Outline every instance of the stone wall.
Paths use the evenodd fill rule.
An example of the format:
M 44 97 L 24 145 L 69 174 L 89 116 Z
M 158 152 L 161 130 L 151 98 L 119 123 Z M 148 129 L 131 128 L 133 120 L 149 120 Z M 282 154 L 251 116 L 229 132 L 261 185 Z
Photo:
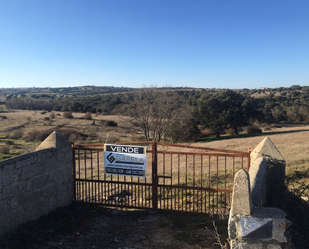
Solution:
M 6 160 L 0 162 L 0 235 L 8 231 L 17 227 L 21 224 L 28 221 L 37 219 L 53 211 L 59 207 L 69 205 L 73 199 L 72 151 L 70 143 L 54 131 L 38 148 L 36 152 L 30 153 Z
M 237 171 L 234 180 L 234 186 L 228 229 L 231 249 L 247 249 L 254 248 L 258 249 L 277 248 L 293 248 L 285 234 L 287 228 L 291 225 L 290 221 L 285 218 L 285 213 L 281 209 L 277 208 L 277 204 L 281 201 L 284 189 L 285 173 L 285 160 L 270 139 L 267 137 L 251 152 L 251 163 L 249 173 L 244 170 Z

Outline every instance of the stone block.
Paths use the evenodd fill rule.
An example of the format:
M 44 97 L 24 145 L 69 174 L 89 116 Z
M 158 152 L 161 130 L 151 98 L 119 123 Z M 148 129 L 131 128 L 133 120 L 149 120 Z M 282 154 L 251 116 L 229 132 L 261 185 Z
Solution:
M 263 243 L 259 242 L 252 242 L 237 240 L 232 240 L 230 243 L 230 248 L 233 249 L 280 249 L 282 248 L 281 245 L 275 242 L 267 242 Z
M 265 249 L 265 247 L 263 247 L 263 243 L 252 243 L 244 241 L 238 240 L 232 240 L 230 243 L 230 245 L 231 249 Z
M 58 181 L 63 178 L 62 172 L 61 172 L 57 169 L 52 169 L 49 174 L 51 180 L 54 181 Z
M 236 239 L 237 235 L 236 234 L 236 224 L 240 223 L 239 222 L 239 217 L 236 215 L 232 215 L 230 211 L 230 213 L 228 223 L 228 233 L 229 239 Z
M 28 164 L 27 160 L 23 159 L 25 160 L 20 160 L 16 162 L 16 166 L 17 168 L 21 168 L 27 166 Z
M 49 202 L 49 206 L 51 210 L 53 210 L 57 209 L 58 206 L 59 208 L 57 201 L 55 200 L 57 199 L 53 197 L 48 199 Z
M 272 239 L 273 224 L 273 220 L 270 218 L 264 218 L 244 217 L 240 217 L 240 218 L 237 231 L 237 237 L 246 240 L 268 240 Z
M 16 198 L 12 198 L 9 202 L 10 206 L 10 210 L 13 210 L 19 207 L 20 206 L 19 203 L 19 198 L 15 197 Z
M 265 205 L 266 199 L 266 189 L 267 169 L 268 169 L 267 164 L 267 160 L 262 157 L 260 157 L 253 161 L 251 164 L 249 172 L 250 180 L 250 185 L 252 197 L 252 205 L 257 207 L 261 207 Z
M 10 165 L 3 166 L 2 171 L 2 176 L 4 187 L 14 183 L 15 182 L 16 174 L 16 168 L 15 164 L 8 164 Z
M 30 184 L 31 184 L 30 186 L 32 187 L 30 187 L 32 191 L 35 190 L 39 190 L 44 187 L 44 186 L 49 180 L 49 175 L 47 174 L 43 174 L 45 175 L 39 175 L 32 178 L 31 179 Z
M 287 243 L 288 241 L 286 235 L 285 237 L 285 232 L 290 224 L 290 221 L 285 218 L 281 218 L 279 219 L 274 219 L 273 222 L 273 239 L 281 243 Z
M 3 189 L 3 199 L 10 198 L 12 198 L 19 195 L 19 184 L 12 184 L 8 186 L 5 186 Z
M 0 168 L 0 202 L 3 198 L 3 179 L 2 168 Z
M 57 155 L 57 161 L 58 167 L 62 167 L 63 165 L 67 163 L 66 158 L 66 157 L 65 153 L 61 152 L 58 152 Z
M 238 171 L 235 175 L 234 184 L 234 188 L 232 197 L 231 214 L 246 215 L 251 215 L 252 205 L 251 193 L 250 188 L 250 184 L 249 175 L 244 169 Z
M 35 154 L 32 153 L 30 154 L 23 155 L 12 159 L 15 161 L 16 161 L 16 168 L 20 168 L 27 167 L 27 166 L 32 164 L 35 163 Z
M 37 160 L 38 163 L 43 163 L 43 165 L 46 159 L 47 155 L 48 154 L 44 151 L 43 151 L 38 155 Z
M 272 227 L 272 239 L 273 239 L 281 243 L 286 243 L 287 239 L 285 235 L 285 232 L 290 225 L 292 224 L 289 220 L 285 218 L 286 215 L 284 211 L 280 209 L 276 208 L 254 208 L 252 214 L 254 217 L 258 217 L 262 219 L 267 219 L 271 218 L 273 223 Z
M 33 165 L 26 168 L 20 169 L 19 170 L 18 180 L 21 181 L 27 180 L 31 178 L 32 174 L 31 166 L 32 168 L 33 166 Z
M 9 227 L 7 228 L 11 229 L 15 228 L 20 224 L 24 222 L 24 216 L 23 207 L 19 207 L 19 208 L 10 211 L 9 217 L 8 215 L 7 219 L 8 217 L 8 223 Z
M 233 248 L 251 248 L 252 245 L 249 243 L 268 243 L 268 248 L 277 248 L 277 245 L 281 243 L 287 243 L 287 239 L 285 235 L 286 229 L 290 226 L 291 222 L 285 218 L 285 214 L 282 210 L 275 208 L 253 208 L 252 212 L 252 216 L 233 215 L 233 216 L 230 215 L 228 228 L 229 232 L 229 239 L 237 241 L 242 241 L 241 245 L 246 245 L 246 247 L 236 247 L 237 242 Z
M 67 163 L 71 163 L 72 165 L 73 158 L 73 154 L 71 153 L 73 153 L 71 148 L 67 148 L 67 150 L 66 148 L 64 152 L 65 156 L 65 162 Z

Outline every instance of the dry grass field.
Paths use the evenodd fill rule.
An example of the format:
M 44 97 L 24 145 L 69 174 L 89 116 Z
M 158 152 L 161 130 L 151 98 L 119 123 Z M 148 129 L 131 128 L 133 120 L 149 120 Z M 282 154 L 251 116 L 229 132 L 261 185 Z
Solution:
M 97 116 L 92 113 L 92 119 L 85 119 L 85 114 L 81 113 L 73 113 L 73 118 L 65 118 L 62 112 L 16 111 L 12 112 L 4 112 L 0 113 L 0 161 L 12 157 L 25 153 L 35 151 L 36 147 L 42 142 L 36 138 L 42 138 L 41 134 L 50 129 L 66 130 L 66 135 L 68 140 L 77 144 L 107 143 L 140 141 L 143 134 L 141 130 L 127 121 L 126 117 L 102 115 Z M 248 148 L 254 148 L 267 136 L 272 140 L 286 161 L 286 172 L 288 177 L 293 180 L 288 181 L 289 188 L 293 190 L 306 190 L 302 193 L 302 197 L 308 198 L 309 194 L 307 187 L 309 183 L 309 125 L 281 125 L 281 128 L 275 127 L 268 129 L 258 136 L 243 138 L 237 138 L 208 142 L 202 142 L 192 143 L 189 145 L 211 148 L 244 151 L 248 151 Z M 230 188 L 231 181 L 223 182 L 216 180 L 213 182 L 207 179 L 212 179 L 212 171 L 217 171 L 217 168 L 208 172 L 203 171 L 200 175 L 193 173 L 201 171 L 201 157 L 189 157 L 186 163 L 184 157 L 176 154 L 173 158 L 160 156 L 158 159 L 161 164 L 166 160 L 166 167 L 164 171 L 158 172 L 162 175 L 167 175 L 172 177 L 160 179 L 160 183 L 174 185 L 175 182 L 185 183 L 189 186 L 194 185 L 206 187 L 223 188 Z M 186 210 L 197 209 L 192 203 L 199 203 L 199 199 L 207 199 L 207 205 L 204 206 L 209 210 L 214 209 L 214 202 L 222 200 L 218 196 L 212 195 L 205 196 L 201 194 L 194 195 L 192 192 L 179 190 L 171 191 L 163 190 L 159 190 L 160 205 L 170 201 L 170 208 L 175 202 L 171 202 L 174 194 L 178 193 L 178 201 Z M 131 191 L 131 199 L 134 201 L 135 192 L 142 193 L 141 198 L 141 202 L 149 203 L 150 197 L 148 189 L 139 191 Z M 81 177 L 88 178 L 99 177 L 103 172 L 94 172 L 94 175 L 83 175 L 85 171 L 81 170 Z M 187 170 L 189 172 L 185 178 L 179 179 L 179 172 Z M 170 165 L 171 160 L 177 166 L 175 171 L 171 172 Z M 219 173 L 226 170 L 221 166 L 218 168 Z M 296 231 L 294 237 L 300 239 L 299 232 Z M 182 151 L 182 148 L 173 148 L 173 150 Z M 231 172 L 227 172 L 228 175 L 232 177 Z M 110 126 L 108 121 L 113 121 Z M 219 165 L 225 165 L 221 163 L 219 159 Z M 297 213 L 293 207 L 293 213 Z M 63 248 L 74 248 L 69 246 Z M 99 156 L 101 161 L 103 156 Z M 112 177 L 106 175 L 102 177 Z M 83 188 L 82 184 L 78 187 Z M 94 159 L 93 163 L 97 163 Z M 148 170 L 147 174 L 151 174 Z M 107 202 L 112 200 L 107 199 Z
M 267 136 L 270 138 L 286 161 L 286 174 L 291 180 L 288 182 L 289 188 L 295 190 L 301 188 L 306 189 L 302 195 L 306 199 L 309 197 L 309 190 L 305 187 L 309 185 L 309 126 L 307 125 L 295 126 L 287 125 L 280 128 L 273 128 L 270 130 L 265 132 L 259 136 L 244 138 L 233 139 L 209 142 L 206 146 L 209 147 L 245 151 L 249 148 L 254 148 Z M 194 145 L 201 146 L 201 143 L 194 143 Z
M 309 167 L 309 126 L 282 126 L 282 128 L 273 128 L 269 131 L 265 131 L 259 136 L 252 137 L 246 138 L 238 138 L 226 140 L 216 141 L 211 142 L 207 143 L 207 147 L 225 149 L 229 149 L 242 151 L 246 151 L 250 148 L 254 148 L 267 136 L 271 139 L 286 161 L 287 167 L 288 170 L 292 168 L 296 170 L 302 170 Z M 204 143 L 194 143 L 194 145 L 200 146 L 205 145 Z
M 10 112 L 0 113 L 0 160 L 21 154 L 33 151 L 42 142 L 33 138 L 42 131 L 53 129 L 67 130 L 68 140 L 77 144 L 106 143 L 139 141 L 142 135 L 142 131 L 138 127 L 134 127 L 130 122 L 126 121 L 126 117 L 102 115 L 91 115 L 91 120 L 85 119 L 85 113 L 73 113 L 73 118 L 65 118 L 64 113 L 60 112 L 22 111 L 14 111 Z M 250 148 L 255 148 L 267 135 L 271 139 L 287 162 L 287 174 L 295 178 L 295 180 L 308 184 L 309 180 L 309 126 L 297 126 L 285 125 L 280 128 L 276 127 L 264 132 L 259 136 L 244 138 L 239 138 L 216 141 L 205 143 L 194 143 L 191 145 L 223 149 L 246 151 Z M 118 126 L 111 126 L 107 125 L 107 121 L 114 121 Z
M 35 139 L 36 135 L 50 129 L 66 130 L 67 137 L 70 142 L 81 143 L 102 143 L 107 142 L 111 143 L 118 142 L 128 142 L 134 140 L 139 140 L 140 135 L 140 131 L 127 122 L 125 117 L 117 116 L 105 116 L 101 115 L 97 116 L 92 113 L 90 120 L 84 118 L 85 114 L 83 113 L 73 113 L 73 118 L 65 118 L 63 112 L 22 111 L 11 111 L 13 112 L 0 113 L 0 160 L 3 159 L 33 151 L 42 142 Z M 107 121 L 114 121 L 117 126 L 109 125 Z

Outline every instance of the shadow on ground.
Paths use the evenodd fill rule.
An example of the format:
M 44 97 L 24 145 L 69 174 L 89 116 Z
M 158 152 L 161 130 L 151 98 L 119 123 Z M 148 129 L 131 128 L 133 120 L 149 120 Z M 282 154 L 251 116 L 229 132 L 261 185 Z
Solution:
M 76 202 L 67 207 L 60 208 L 49 215 L 45 216 L 34 222 L 29 222 L 23 225 L 19 228 L 0 237 L 0 248 L 7 249 L 33 248 L 36 249 L 67 249 L 108 248 L 112 249 L 127 248 L 167 248 L 171 249 L 176 248 L 220 248 L 219 240 L 224 246 L 227 236 L 227 219 L 218 219 L 203 215 L 195 215 L 172 213 L 166 213 L 150 211 L 123 211 L 105 208 L 95 205 Z M 213 223 L 221 236 L 220 241 L 214 229 Z

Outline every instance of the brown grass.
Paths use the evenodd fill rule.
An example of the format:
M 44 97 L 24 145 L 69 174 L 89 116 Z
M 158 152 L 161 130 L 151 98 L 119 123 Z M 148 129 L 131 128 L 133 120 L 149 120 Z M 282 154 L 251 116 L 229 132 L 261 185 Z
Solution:
M 289 172 L 291 168 L 296 169 L 300 169 L 309 168 L 309 126 L 287 126 L 280 128 L 273 128 L 269 131 L 265 132 L 259 136 L 247 138 L 232 139 L 226 140 L 216 141 L 205 144 L 206 143 L 194 143 L 194 145 L 201 146 L 205 146 L 214 148 L 227 149 L 246 151 L 250 148 L 254 148 L 267 136 L 271 139 L 283 157 L 285 158 L 287 166 L 287 172 Z
M 15 144 L 14 148 L 10 148 L 10 157 L 26 153 L 30 151 L 35 151 L 35 148 L 42 142 L 35 140 L 35 135 L 33 139 L 28 139 L 28 143 L 25 140 L 28 134 L 35 132 L 53 129 L 59 129 L 64 130 L 73 129 L 89 136 L 85 142 L 85 137 L 73 135 L 68 139 L 77 143 L 93 143 L 104 142 L 106 141 L 110 143 L 119 142 L 128 142 L 139 138 L 134 134 L 139 132 L 135 126 L 134 130 L 132 126 L 129 122 L 126 122 L 126 117 L 110 115 L 97 115 L 92 117 L 92 120 L 82 119 L 86 115 L 83 113 L 73 113 L 74 119 L 68 119 L 63 117 L 63 112 L 57 112 L 50 121 L 46 121 L 46 115 L 40 113 L 42 112 L 32 111 L 16 111 L 5 113 L 6 119 L 0 119 L 0 146 L 4 145 L 7 139 L 11 139 Z M 118 127 L 108 126 L 104 125 L 109 121 L 117 122 Z M 8 155 L 4 156 L 0 154 L 0 160 L 8 157 Z M 96 125 L 92 125 L 94 121 Z
M 35 150 L 35 148 L 42 142 L 35 140 L 26 142 L 25 139 L 26 135 L 34 131 L 35 139 L 38 132 L 47 131 L 54 129 L 71 131 L 74 130 L 87 135 L 83 137 L 71 132 L 68 136 L 69 141 L 73 141 L 77 144 L 106 143 L 139 141 L 141 134 L 141 130 L 127 121 L 126 117 L 107 115 L 95 115 L 92 120 L 83 119 L 85 114 L 81 113 L 73 113 L 74 119 L 68 119 L 63 117 L 63 113 L 56 114 L 49 123 L 44 120 L 46 116 L 38 112 L 30 111 L 6 112 L 7 119 L 1 119 L 0 132 L 0 147 L 5 148 L 3 152 L 9 151 L 10 154 L 0 154 L 0 160 Z M 309 126 L 281 126 L 283 128 L 272 126 L 259 136 L 246 138 L 230 139 L 205 143 L 196 143 L 190 144 L 195 146 L 242 151 L 248 151 L 248 148 L 254 148 L 268 135 L 287 162 L 287 174 L 298 182 L 292 186 L 297 189 L 301 185 L 309 183 L 309 145 L 308 141 L 309 133 Z M 210 170 L 206 170 L 208 162 L 208 157 L 191 156 L 175 155 L 171 158 L 169 154 L 165 156 L 161 154 L 158 159 L 158 164 L 165 167 L 159 170 L 158 175 L 165 175 L 169 178 L 160 178 L 158 183 L 170 185 L 181 184 L 188 186 L 195 186 L 227 189 L 231 189 L 233 180 L 233 173 L 240 168 L 239 159 L 236 160 L 237 166 L 233 170 L 230 158 L 225 164 L 224 158 L 211 158 L 218 161 L 218 167 L 211 166 Z M 88 173 L 85 177 L 85 167 L 89 169 L 89 161 L 96 165 L 98 159 L 103 162 L 103 154 L 95 155 L 91 162 L 90 155 L 80 155 L 88 157 L 86 165 L 81 165 L 81 169 L 77 170 L 78 177 L 84 177 L 94 179 L 100 178 L 111 179 L 112 175 L 104 175 L 103 168 L 101 168 L 96 172 Z M 179 203 L 187 204 L 198 202 L 190 191 L 184 191 L 181 195 Z M 147 154 L 147 182 L 151 182 L 151 154 Z M 173 191 L 163 191 L 159 193 L 162 199 L 167 200 L 173 198 Z M 214 196 L 208 196 L 209 199 L 207 208 L 212 208 L 211 203 L 215 202 L 218 197 Z M 149 201 L 150 196 L 149 191 L 146 189 L 141 201 Z M 119 125 L 116 127 L 104 125 L 109 121 L 113 121 Z M 173 151 L 188 151 L 188 149 L 178 148 L 167 148 Z M 5 144 L 9 140 L 14 143 L 10 145 Z M 17 134 L 23 134 L 21 138 L 15 135 Z M 119 176 L 120 181 L 125 177 Z M 171 163 L 173 166 L 173 173 L 171 170 Z M 139 181 L 134 178 L 130 181 Z M 215 161 L 211 163 L 215 166 Z M 223 177 L 226 172 L 227 177 Z M 194 148 L 193 151 L 198 152 Z M 246 161 L 244 166 L 246 169 Z
M 0 139 L 4 139 L 11 134 L 18 133 L 26 134 L 34 129 L 39 130 L 47 130 L 52 128 L 69 129 L 75 129 L 82 133 L 90 135 L 87 141 L 74 141 L 78 143 L 119 142 L 123 142 L 138 141 L 142 131 L 127 122 L 126 117 L 113 115 L 97 115 L 91 120 L 82 119 L 85 113 L 73 113 L 74 119 L 65 119 L 62 112 L 56 112 L 61 114 L 61 116 L 57 115 L 53 118 L 53 122 L 49 123 L 44 121 L 45 116 L 38 112 L 32 111 L 17 111 L 4 114 L 8 118 L 0 120 Z M 284 126 L 281 128 L 273 127 L 259 136 L 247 138 L 243 138 L 224 140 L 205 143 L 194 143 L 193 145 L 224 149 L 229 149 L 233 150 L 246 151 L 250 148 L 254 148 L 263 140 L 265 136 L 269 136 L 287 162 L 287 173 L 294 171 L 307 171 L 309 168 L 309 126 Z M 40 142 L 36 141 L 27 145 L 27 149 L 20 152 L 30 151 L 34 151 L 36 147 Z M 107 121 L 113 121 L 117 123 L 117 127 L 101 125 Z M 19 139 L 16 147 L 22 147 L 27 144 Z M 13 152 L 18 153 L 17 148 Z M 95 125 L 91 124 L 95 121 Z

